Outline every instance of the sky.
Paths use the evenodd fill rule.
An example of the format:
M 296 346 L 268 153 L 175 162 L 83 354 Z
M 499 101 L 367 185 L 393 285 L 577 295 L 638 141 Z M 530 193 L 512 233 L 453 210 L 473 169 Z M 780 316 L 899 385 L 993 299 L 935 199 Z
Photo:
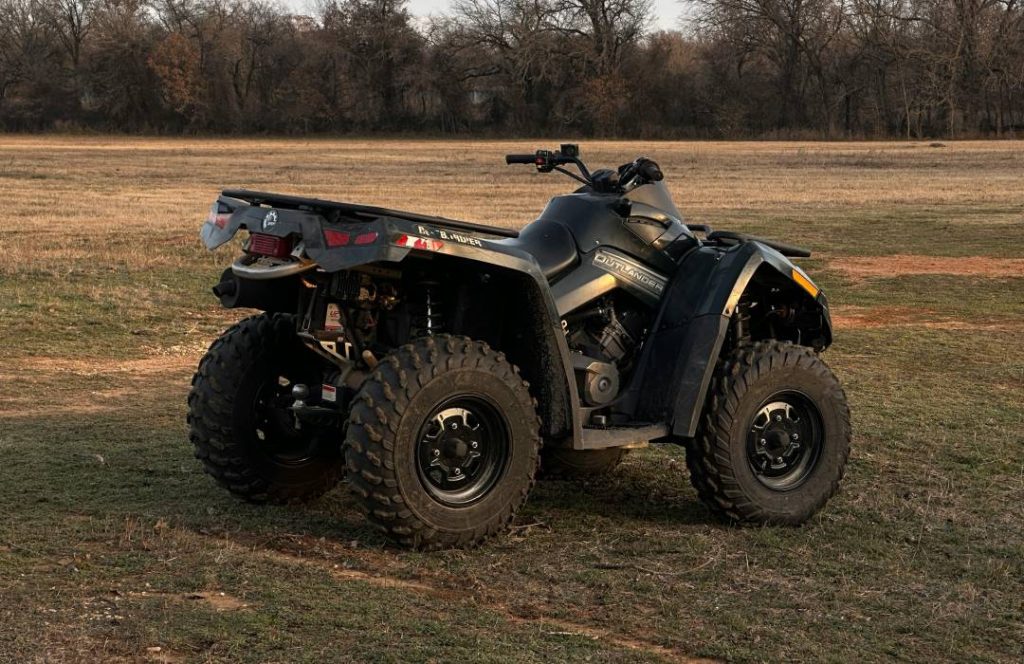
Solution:
M 677 29 L 679 25 L 679 17 L 683 11 L 683 7 L 679 0 L 653 0 L 653 11 L 655 15 L 652 24 L 653 29 Z M 441 14 L 446 12 L 451 0 L 409 0 L 408 5 L 410 12 L 415 16 L 424 17 L 434 14 Z M 282 0 L 284 4 L 298 10 L 306 11 L 314 3 L 310 0 Z

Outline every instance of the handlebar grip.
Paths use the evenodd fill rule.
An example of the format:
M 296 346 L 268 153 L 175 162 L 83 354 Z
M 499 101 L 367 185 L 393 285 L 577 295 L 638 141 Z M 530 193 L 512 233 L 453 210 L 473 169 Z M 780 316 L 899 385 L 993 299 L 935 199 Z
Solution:
M 651 182 L 657 182 L 663 180 L 664 176 L 663 173 L 657 163 L 648 159 L 644 159 L 638 169 L 641 176 Z
M 535 164 L 537 158 L 536 154 L 508 154 L 505 158 L 506 164 L 510 165 L 513 164 Z

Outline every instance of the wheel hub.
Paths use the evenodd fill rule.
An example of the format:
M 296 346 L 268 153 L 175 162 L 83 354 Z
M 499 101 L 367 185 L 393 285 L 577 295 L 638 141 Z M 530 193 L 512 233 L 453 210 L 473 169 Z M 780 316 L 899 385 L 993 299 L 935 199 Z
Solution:
M 794 488 L 804 481 L 813 468 L 819 454 L 822 440 L 821 418 L 815 405 L 805 396 L 797 393 L 784 393 L 770 398 L 756 411 L 749 431 L 747 448 L 749 465 L 760 482 L 771 489 L 786 490 Z
M 430 467 L 442 470 L 448 483 L 464 483 L 471 475 L 477 460 L 482 456 L 479 451 L 480 443 L 473 438 L 479 436 L 481 426 L 472 412 L 464 408 L 449 408 L 437 413 L 433 418 L 422 442 L 432 444 Z M 428 476 L 437 474 L 428 472 Z
M 418 470 L 422 482 L 435 499 L 447 505 L 460 506 L 473 502 L 483 497 L 497 481 L 509 456 L 510 440 L 507 426 L 497 409 L 487 401 L 471 397 L 450 399 L 434 410 L 421 429 L 418 457 Z
M 306 463 L 316 453 L 318 440 L 314 432 L 309 428 L 304 429 L 303 424 L 289 407 L 296 401 L 292 390 L 300 384 L 288 376 L 274 372 L 266 376 L 256 390 L 252 405 L 254 427 L 252 431 L 259 442 L 258 449 L 276 463 L 290 465 Z

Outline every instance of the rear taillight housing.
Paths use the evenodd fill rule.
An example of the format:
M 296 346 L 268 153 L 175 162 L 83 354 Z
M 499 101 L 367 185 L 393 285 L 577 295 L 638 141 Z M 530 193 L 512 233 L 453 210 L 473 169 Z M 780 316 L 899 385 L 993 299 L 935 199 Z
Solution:
M 261 233 L 250 233 L 248 252 L 252 254 L 278 258 L 283 258 L 288 256 L 292 250 L 292 242 L 291 238 L 284 238 Z
M 329 248 L 333 248 L 347 246 L 351 244 L 362 246 L 375 243 L 380 235 L 377 231 L 370 231 L 357 234 L 354 235 L 348 232 L 331 229 L 324 229 L 324 235 L 326 243 Z

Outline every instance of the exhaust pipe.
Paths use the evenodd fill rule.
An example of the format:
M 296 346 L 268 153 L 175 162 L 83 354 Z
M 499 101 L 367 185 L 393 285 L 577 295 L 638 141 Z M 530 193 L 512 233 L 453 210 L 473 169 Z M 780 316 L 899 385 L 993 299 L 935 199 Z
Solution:
M 297 309 L 299 278 L 295 276 L 269 280 L 256 280 L 240 278 L 229 267 L 221 275 L 220 281 L 211 290 L 225 308 L 252 308 L 270 312 L 294 313 Z

